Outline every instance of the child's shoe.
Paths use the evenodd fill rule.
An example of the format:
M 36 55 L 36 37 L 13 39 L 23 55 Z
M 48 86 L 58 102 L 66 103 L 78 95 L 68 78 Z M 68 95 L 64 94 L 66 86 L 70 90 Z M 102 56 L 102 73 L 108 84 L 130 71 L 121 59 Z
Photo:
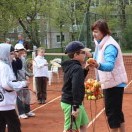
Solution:
M 31 112 L 29 112 L 25 114 L 29 117 L 34 117 L 35 115 L 35 113 Z
M 19 118 L 26 119 L 29 117 L 25 114 L 21 114 L 20 116 L 19 114 Z

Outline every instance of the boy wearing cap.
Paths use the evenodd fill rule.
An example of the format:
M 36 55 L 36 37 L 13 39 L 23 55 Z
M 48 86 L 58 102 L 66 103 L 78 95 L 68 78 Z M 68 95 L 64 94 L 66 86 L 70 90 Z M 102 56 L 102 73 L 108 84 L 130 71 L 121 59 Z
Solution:
M 0 132 L 6 132 L 4 131 L 13 132 L 21 132 L 21 126 L 20 121 L 15 110 L 16 100 L 16 91 L 18 91 L 22 88 L 27 86 L 28 85 L 28 81 L 24 80 L 25 81 L 16 81 L 16 79 L 12 70 L 11 65 L 12 60 L 14 57 L 14 48 L 10 45 L 5 43 L 1 43 L 3 44 L 0 44 Z M 6 123 L 8 127 L 7 129 L 6 127 Z
M 28 76 L 26 73 L 25 66 L 25 61 L 24 54 L 26 49 L 25 49 L 23 45 L 18 43 L 18 44 L 15 45 L 16 60 L 14 60 L 14 65 L 17 66 L 17 69 L 13 71 L 16 71 L 14 72 L 16 76 L 17 80 L 21 81 L 23 80 L 27 80 Z M 35 116 L 35 113 L 31 112 L 30 111 L 30 105 L 24 104 L 22 102 L 18 97 L 17 99 L 17 104 L 19 115 L 20 118 L 27 119 L 29 117 Z M 18 60 L 20 61 L 20 59 L 22 64 L 21 68 L 18 69 L 18 65 L 20 67 L 20 62 L 18 62 Z M 14 67 L 13 64 L 12 66 Z
M 88 72 L 88 67 L 87 63 L 83 69 L 81 64 L 84 63 L 86 55 L 87 52 L 89 54 L 90 49 L 84 47 L 84 46 L 81 42 L 77 41 L 72 41 L 74 42 L 70 42 L 66 47 L 65 52 L 68 56 L 70 59 L 63 62 L 62 63 L 62 68 L 64 72 L 64 82 L 62 90 L 61 105 L 61 107 L 64 113 L 65 122 L 64 125 L 64 131 L 62 132 L 66 132 L 69 130 L 71 122 L 71 112 L 72 110 L 72 115 L 75 117 L 76 121 L 76 126 L 74 122 L 73 127 L 73 129 L 77 130 L 77 129 L 81 131 L 82 132 L 86 132 L 87 130 L 88 119 L 87 114 L 82 103 L 84 98 L 85 92 L 84 81 L 86 76 Z

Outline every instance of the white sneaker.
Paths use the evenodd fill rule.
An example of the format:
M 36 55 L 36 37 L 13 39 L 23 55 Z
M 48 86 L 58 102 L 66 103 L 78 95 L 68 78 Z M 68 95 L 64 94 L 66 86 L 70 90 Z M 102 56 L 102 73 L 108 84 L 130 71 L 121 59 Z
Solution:
M 25 114 L 30 117 L 34 117 L 35 115 L 36 114 L 32 112 L 29 112 Z
M 29 117 L 25 114 L 21 114 L 23 115 L 19 115 L 19 118 L 26 119 Z

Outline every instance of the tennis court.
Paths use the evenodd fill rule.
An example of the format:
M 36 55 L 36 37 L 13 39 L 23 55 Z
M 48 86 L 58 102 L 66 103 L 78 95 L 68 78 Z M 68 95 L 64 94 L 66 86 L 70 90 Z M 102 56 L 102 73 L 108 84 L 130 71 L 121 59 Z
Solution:
M 47 103 L 43 105 L 40 105 L 36 104 L 32 106 L 31 105 L 32 110 L 36 113 L 36 117 L 28 118 L 30 119 L 21 119 L 22 128 L 22 132 L 62 132 L 63 130 L 63 113 L 60 107 L 60 100 L 62 81 L 62 77 L 63 75 L 61 70 L 59 70 L 59 78 L 55 75 L 53 75 L 53 79 L 50 86 L 49 84 L 48 87 L 48 96 Z M 104 106 L 103 99 L 102 99 L 95 101 L 89 101 L 85 99 L 84 101 L 84 105 L 87 111 L 90 121 L 89 125 L 87 127 L 88 132 L 108 132 L 110 131 L 107 123 L 106 117 L 104 113 Z M 132 111 L 131 113 L 132 107 L 132 103 L 131 105 L 132 100 L 131 96 L 132 92 L 132 82 L 128 87 L 125 94 L 124 95 L 123 110 L 125 115 L 126 127 L 126 132 L 131 132 L 132 130 L 131 120 L 132 118 Z M 132 80 L 132 56 L 130 55 L 125 55 L 124 58 L 125 62 L 125 66 L 128 74 L 129 82 Z M 87 78 L 94 78 L 93 70 L 92 72 L 91 70 Z M 32 86 L 33 85 L 29 86 L 32 87 Z

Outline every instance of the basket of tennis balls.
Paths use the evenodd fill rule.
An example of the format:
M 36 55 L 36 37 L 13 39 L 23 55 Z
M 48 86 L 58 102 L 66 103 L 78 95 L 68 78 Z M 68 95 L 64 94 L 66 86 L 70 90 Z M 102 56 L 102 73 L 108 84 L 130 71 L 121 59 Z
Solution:
M 98 81 L 93 79 L 89 79 L 85 81 L 85 96 L 87 100 L 96 100 L 100 99 L 104 97 L 102 92 L 101 89 L 101 83 Z

